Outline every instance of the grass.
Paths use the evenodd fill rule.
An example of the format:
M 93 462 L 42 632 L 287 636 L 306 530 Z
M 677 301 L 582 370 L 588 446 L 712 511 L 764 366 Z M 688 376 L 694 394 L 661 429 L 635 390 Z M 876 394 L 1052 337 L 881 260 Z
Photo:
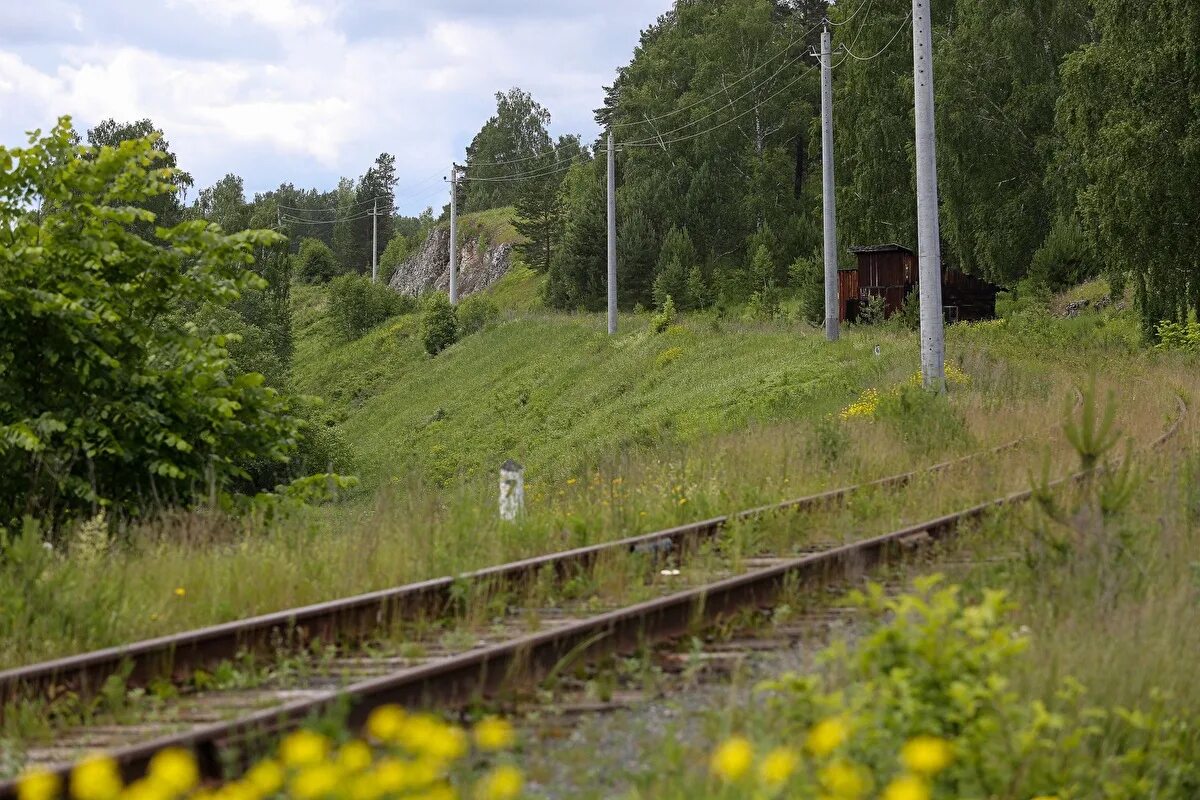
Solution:
M 9 590 L 0 602 L 0 665 L 8 666 L 628 535 L 897 472 L 1028 435 L 1021 448 L 916 481 L 898 492 L 862 492 L 844 507 L 733 525 L 722 538 L 723 553 L 782 555 L 815 543 L 845 542 L 1027 487 L 1045 460 L 1054 475 L 1074 467 L 1060 427 L 1071 390 L 1096 373 L 1101 394 L 1111 392 L 1123 433 L 1140 444 L 1154 439 L 1176 414 L 1176 396 L 1197 397 L 1196 358 L 1145 350 L 1132 314 L 1110 308 L 1065 319 L 1046 308 L 1024 307 L 1007 320 L 951 327 L 947 336 L 949 360 L 971 378 L 942 399 L 903 391 L 916 365 L 916 335 L 893 328 L 851 329 L 832 347 L 806 327 L 773 323 L 740 325 L 697 315 L 655 336 L 643 316 L 625 315 L 619 337 L 605 337 L 600 316 L 548 314 L 535 306 L 537 275 L 518 269 L 494 290 L 507 318 L 430 359 L 419 344 L 415 317 L 393 319 L 352 344 L 333 337 L 318 288 L 295 289 L 296 387 L 328 398 L 322 412 L 355 452 L 368 490 L 338 505 L 291 512 L 271 522 L 196 512 L 171 515 L 107 541 L 82 531 L 67 553 L 47 553 L 35 532 L 8 546 L 0 577 Z M 1200 506 L 1200 422 L 1194 413 L 1164 453 L 1136 452 L 1142 482 L 1127 507 L 1102 515 L 1096 510 L 1095 487 L 1075 497 L 1056 521 L 1029 509 L 999 514 L 913 570 L 949 570 L 971 598 L 1002 585 L 1018 603 L 1017 620 L 1032 633 L 1033 654 L 1005 673 L 1023 700 L 1053 701 L 1065 675 L 1082 681 L 1088 702 L 1137 708 L 1160 689 L 1186 719 L 1200 718 L 1200 693 L 1190 675 L 1200 639 L 1190 622 L 1200 586 L 1195 564 Z M 697 796 L 712 787 L 702 768 L 716 738 L 744 728 L 771 737 L 787 723 L 749 705 L 736 684 L 705 712 L 701 732 L 662 739 L 661 724 L 635 741 L 637 765 L 608 764 L 603 783 L 575 787 L 581 798 L 635 785 L 642 796 Z M 641 564 L 602 561 L 596 571 L 560 586 L 541 583 L 519 598 L 481 597 L 455 620 L 390 632 L 396 641 L 463 647 L 496 625 L 506 606 L 554 605 L 586 613 L 669 589 Z M 513 525 L 497 521 L 494 467 L 510 456 L 527 466 L 527 513 Z M 6 716 L 8 736 L 54 736 L 46 709 L 32 706 Z M 677 585 L 692 585 L 730 563 L 710 552 L 684 568 Z M 840 417 L 872 387 L 881 398 L 874 417 Z M 1081 759 L 1102 760 L 1125 745 L 1117 728 Z M 595 752 L 565 748 L 549 756 L 565 765 L 594 763 Z M 138 707 L 119 696 L 103 714 L 130 714 Z

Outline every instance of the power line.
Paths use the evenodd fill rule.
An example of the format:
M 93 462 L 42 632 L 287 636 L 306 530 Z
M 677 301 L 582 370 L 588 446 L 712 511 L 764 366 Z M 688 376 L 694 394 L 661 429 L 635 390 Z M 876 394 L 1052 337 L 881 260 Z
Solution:
M 851 15 L 842 21 L 836 22 L 827 18 L 823 21 L 831 25 L 829 26 L 838 27 L 847 24 L 856 17 L 859 12 L 866 6 L 870 4 L 872 0 L 863 0 Z
M 795 45 L 800 43 L 822 23 L 818 23 L 794 39 L 785 47 L 774 55 L 765 60 L 731 83 L 725 85 L 720 89 L 686 106 L 669 111 L 654 117 L 646 118 L 640 121 L 616 122 L 611 125 L 613 129 L 654 122 L 662 120 L 704 104 L 721 95 L 727 93 L 729 89 L 745 80 L 755 73 L 792 49 Z M 795 59 L 788 63 L 794 63 Z
M 664 138 L 680 132 L 716 115 L 726 108 L 741 100 L 767 85 L 786 69 L 809 54 L 807 51 L 796 56 L 787 62 L 766 79 L 732 100 L 702 116 L 672 130 L 639 140 L 623 143 L 629 145 L 638 145 L 649 142 L 657 142 Z
M 464 175 L 463 180 L 471 182 L 503 182 L 515 180 L 524 180 L 547 176 L 564 172 L 575 162 L 575 158 L 569 160 L 557 162 L 555 168 L 540 172 L 533 172 L 507 176 L 485 177 L 481 177 L 473 178 L 468 175 Z M 559 164 L 563 164 L 566 166 L 557 166 Z
M 908 14 L 901 25 L 886 44 L 878 51 L 870 56 L 864 57 L 856 55 L 848 47 L 843 47 L 843 50 L 848 57 L 853 58 L 859 61 L 869 61 L 878 57 L 887 50 L 900 34 L 908 27 L 908 23 L 911 18 L 911 14 Z
M 814 71 L 817 67 L 813 65 L 770 95 L 736 116 L 701 131 L 668 141 L 644 142 L 635 142 L 625 143 L 620 146 L 633 147 L 662 147 L 696 138 L 705 134 L 723 127 L 739 119 L 756 110 Z

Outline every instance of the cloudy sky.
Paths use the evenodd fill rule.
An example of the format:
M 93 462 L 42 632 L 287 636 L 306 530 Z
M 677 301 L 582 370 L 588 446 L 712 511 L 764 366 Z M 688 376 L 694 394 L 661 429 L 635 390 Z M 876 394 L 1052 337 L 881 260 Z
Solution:
M 552 133 L 581 132 L 589 140 L 597 130 L 591 115 L 618 66 L 629 60 L 639 32 L 672 4 L 666 0 L 365 0 L 0 0 L 0 142 L 22 144 L 25 130 L 50 127 L 60 114 L 71 114 L 80 132 L 107 117 L 130 121 L 148 117 L 159 126 L 200 189 L 231 171 L 244 177 L 248 195 L 290 181 L 301 186 L 333 187 L 340 175 L 359 176 L 382 150 L 396 154 L 400 180 L 396 202 L 408 214 L 444 202 L 441 178 L 494 108 L 494 92 L 517 85 L 531 92 L 553 115 Z

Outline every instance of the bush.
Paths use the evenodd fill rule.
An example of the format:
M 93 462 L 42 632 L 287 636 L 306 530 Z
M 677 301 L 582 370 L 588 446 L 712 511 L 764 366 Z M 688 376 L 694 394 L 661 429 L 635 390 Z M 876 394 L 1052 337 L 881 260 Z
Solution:
M 670 327 L 676 318 L 676 311 L 674 302 L 672 296 L 666 294 L 661 310 L 652 317 L 651 322 L 651 328 L 654 333 L 662 333 Z
M 819 325 L 823 323 L 825 315 L 824 302 L 824 276 L 822 263 L 814 258 L 802 258 L 793 261 L 788 270 L 790 282 L 797 287 L 801 319 L 813 325 Z
M 421 318 L 422 339 L 426 350 L 430 355 L 435 355 L 456 342 L 459 335 L 459 328 L 455 310 L 446 294 L 436 291 L 425 298 Z
M 334 254 L 332 250 L 320 240 L 312 238 L 305 238 L 301 243 L 298 252 L 296 270 L 297 274 L 302 281 L 309 284 L 326 283 L 332 279 L 341 272 Z
M 464 299 L 457 308 L 458 329 L 461 336 L 465 336 L 480 331 L 499 318 L 499 309 L 497 305 L 490 297 L 480 294 L 474 294 Z
M 866 304 L 861 306 L 858 317 L 858 323 L 864 325 L 874 325 L 882 323 L 885 317 L 885 301 L 883 295 L 874 295 L 869 298 Z
M 1181 323 L 1170 321 L 1163 321 L 1156 327 L 1156 335 L 1159 341 L 1155 349 L 1164 350 L 1178 350 L 1195 353 L 1200 351 L 1200 323 L 1196 322 Z
M 93 517 L 101 506 L 121 516 L 133 516 L 171 504 L 190 504 L 247 476 L 242 465 L 255 457 L 285 462 L 294 448 L 298 424 L 285 400 L 257 374 L 235 375 L 224 337 L 175 322 L 179 309 L 233 303 L 244 290 L 265 288 L 265 281 L 248 268 L 256 250 L 282 243 L 280 235 L 259 229 L 228 235 L 200 219 L 142 235 L 133 223 L 153 229 L 154 215 L 142 207 L 175 189 L 161 168 L 152 137 L 123 142 L 117 147 L 92 148 L 75 145 L 69 119 L 64 117 L 47 136 L 31 135 L 28 148 L 0 150 L 0 228 L 7 234 L 0 243 L 0 506 L 0 527 L 14 526 L 23 515 L 39 516 L 51 528 L 73 517 Z M 36 196 L 43 202 L 35 212 L 28 201 Z
M 345 340 L 355 340 L 377 325 L 389 318 L 413 310 L 414 300 L 392 290 L 381 284 L 372 283 L 368 277 L 351 274 L 347 274 L 338 277 L 329 284 L 328 308 L 336 330 Z
M 909 330 L 918 330 L 920 326 L 920 307 L 919 290 L 915 287 L 907 295 L 899 313 L 895 315 L 895 320 L 900 326 Z

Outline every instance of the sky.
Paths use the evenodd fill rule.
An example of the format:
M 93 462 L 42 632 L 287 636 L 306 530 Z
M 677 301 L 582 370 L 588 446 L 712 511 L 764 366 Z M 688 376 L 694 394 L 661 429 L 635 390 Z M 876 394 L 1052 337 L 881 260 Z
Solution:
M 341 176 L 358 177 L 385 151 L 396 155 L 398 211 L 414 215 L 429 204 L 440 210 L 446 193 L 442 178 L 495 108 L 494 93 L 520 85 L 552 113 L 551 134 L 581 133 L 588 142 L 599 132 L 592 115 L 619 66 L 629 62 L 640 31 L 671 6 L 671 0 L 424 0 L 0 0 L 0 143 L 22 145 L 29 129 L 49 129 L 60 115 L 69 114 L 81 134 L 104 118 L 132 121 L 148 117 L 162 130 L 181 165 L 196 181 L 191 197 L 229 172 L 243 176 L 248 197 L 288 181 L 300 187 L 333 188 Z

